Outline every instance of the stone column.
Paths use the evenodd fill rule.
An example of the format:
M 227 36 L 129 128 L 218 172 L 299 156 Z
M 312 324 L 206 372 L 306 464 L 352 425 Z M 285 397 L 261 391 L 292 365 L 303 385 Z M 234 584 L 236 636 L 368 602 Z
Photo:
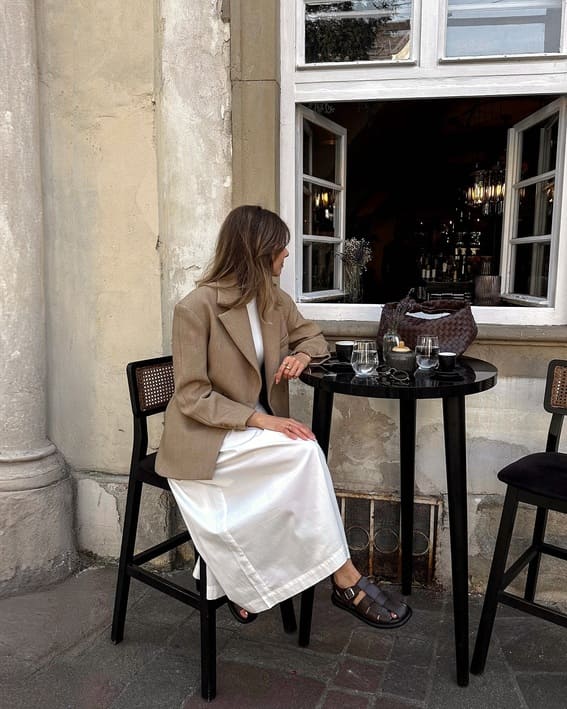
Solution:
M 0 100 L 0 332 L 0 596 L 56 580 L 68 574 L 74 559 L 72 524 L 72 489 L 63 462 L 54 445 L 46 439 L 45 305 L 43 271 L 43 240 L 38 103 L 38 85 L 34 4 L 33 0 L 0 0 Z
M 156 127 L 158 166 L 160 250 L 162 268 L 162 316 L 165 352 L 170 351 L 172 314 L 175 303 L 194 287 L 213 251 L 219 227 L 231 207 L 232 171 L 231 148 L 231 94 L 229 56 L 230 27 L 223 13 L 223 0 L 181 3 L 176 0 L 161 0 L 157 3 L 156 100 L 157 106 Z

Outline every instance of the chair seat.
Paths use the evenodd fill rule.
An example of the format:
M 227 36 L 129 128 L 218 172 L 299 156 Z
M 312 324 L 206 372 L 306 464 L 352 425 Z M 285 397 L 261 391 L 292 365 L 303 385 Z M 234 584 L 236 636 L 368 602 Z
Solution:
M 558 500 L 567 501 L 567 454 L 554 452 L 542 452 L 528 455 L 503 468 L 498 474 L 499 480 L 507 484 L 530 493 Z

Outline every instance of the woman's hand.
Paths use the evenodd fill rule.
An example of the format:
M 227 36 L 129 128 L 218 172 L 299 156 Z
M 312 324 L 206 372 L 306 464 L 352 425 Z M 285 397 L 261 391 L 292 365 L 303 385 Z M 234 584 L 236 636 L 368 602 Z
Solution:
M 286 356 L 282 362 L 275 375 L 275 383 L 279 384 L 282 378 L 289 380 L 298 378 L 311 361 L 311 358 L 308 354 L 301 352 L 292 355 Z
M 302 423 L 291 418 L 285 418 L 259 412 L 255 412 L 247 421 L 247 426 L 281 432 L 291 439 L 315 440 L 315 436 L 309 427 Z

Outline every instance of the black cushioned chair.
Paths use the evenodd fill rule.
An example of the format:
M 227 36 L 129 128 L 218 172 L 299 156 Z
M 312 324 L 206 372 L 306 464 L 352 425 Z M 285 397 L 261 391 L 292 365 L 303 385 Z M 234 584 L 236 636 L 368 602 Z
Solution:
M 164 411 L 174 391 L 173 366 L 171 356 L 167 356 L 129 363 L 127 367 L 127 375 L 133 414 L 134 434 L 129 481 L 111 635 L 113 643 L 120 643 L 123 638 L 130 583 L 130 579 L 134 578 L 199 610 L 200 614 L 201 674 L 201 693 L 203 698 L 210 701 L 216 696 L 216 609 L 227 601 L 226 597 L 215 600 L 206 600 L 206 565 L 195 548 L 195 557 L 200 561 L 200 580 L 197 590 L 190 590 L 152 571 L 142 568 L 143 564 L 191 540 L 189 533 L 185 531 L 146 550 L 134 553 L 143 484 L 169 490 L 167 479 L 156 474 L 154 467 L 156 454 L 148 454 L 148 440 L 147 417 Z M 314 591 L 314 587 L 302 592 L 300 616 L 299 645 L 304 647 L 309 644 Z M 284 629 L 289 634 L 297 629 L 292 599 L 280 603 L 280 608 Z
M 567 561 L 567 550 L 545 542 L 546 523 L 549 509 L 567 514 L 567 454 L 558 452 L 563 418 L 567 413 L 567 360 L 552 360 L 548 367 L 544 404 L 544 408 L 552 414 L 545 452 L 528 455 L 502 469 L 498 474 L 498 478 L 507 485 L 507 490 L 473 656 L 471 670 L 475 674 L 480 674 L 484 670 L 498 603 L 502 603 L 557 624 L 567 627 L 567 615 L 536 602 L 535 597 L 541 555 L 544 554 Z M 535 506 L 537 510 L 531 545 L 506 571 L 507 560 L 517 509 L 520 502 Z M 528 569 L 523 598 L 505 590 L 527 565 Z

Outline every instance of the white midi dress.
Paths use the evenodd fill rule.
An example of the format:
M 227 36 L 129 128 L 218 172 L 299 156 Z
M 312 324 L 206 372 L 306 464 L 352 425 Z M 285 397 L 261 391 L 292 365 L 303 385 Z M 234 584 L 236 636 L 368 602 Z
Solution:
M 195 545 L 207 564 L 207 598 L 213 599 L 224 595 L 251 612 L 262 612 L 310 587 L 333 573 L 349 559 L 348 547 L 329 472 L 323 453 L 315 441 L 293 440 L 278 432 L 253 428 L 242 431 L 228 431 L 220 450 L 212 480 L 169 480 L 170 487 Z M 259 366 L 263 365 L 263 346 L 257 307 L 254 301 L 247 306 Z M 198 576 L 198 564 L 193 575 Z

